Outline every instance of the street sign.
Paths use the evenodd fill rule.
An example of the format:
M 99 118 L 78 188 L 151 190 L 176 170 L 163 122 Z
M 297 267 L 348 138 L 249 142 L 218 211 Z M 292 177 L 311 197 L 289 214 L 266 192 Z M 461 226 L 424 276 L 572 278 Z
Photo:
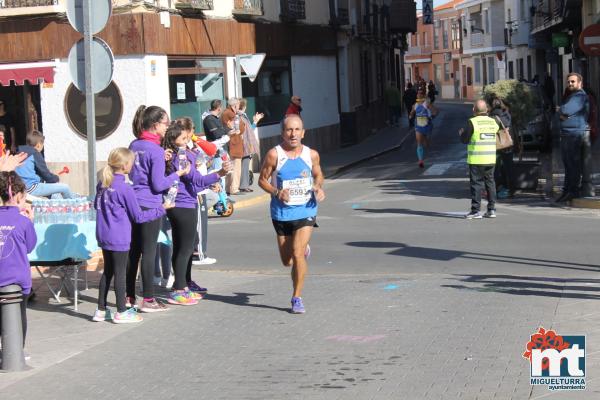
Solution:
M 112 11 L 112 4 L 111 0 L 94 0 L 89 2 L 91 9 L 90 30 L 92 35 L 97 33 L 103 30 L 107 23 Z M 83 4 L 85 0 L 68 0 L 67 2 L 66 9 L 68 21 L 75 30 L 83 34 L 84 32 L 84 21 Z
M 593 24 L 588 26 L 580 33 L 579 38 L 579 46 L 583 53 L 589 56 L 600 56 L 600 24 Z
M 563 47 L 568 47 L 570 44 L 570 42 L 568 33 L 564 32 L 553 32 L 551 37 L 552 47 L 557 48 Z
M 94 37 L 91 43 L 91 61 L 92 65 L 91 72 L 91 83 L 92 93 L 96 94 L 105 89 L 110 83 L 112 79 L 113 73 L 114 56 L 108 44 L 101 39 Z M 74 44 L 69 53 L 68 61 L 70 73 L 74 84 L 81 92 L 86 93 L 85 66 L 85 62 L 84 39 L 80 39 L 77 43 Z
M 425 25 L 434 23 L 433 1 L 434 0 L 422 0 L 422 6 L 423 24 Z
M 259 54 L 241 55 L 237 56 L 239 60 L 241 66 L 251 82 L 254 82 L 267 54 L 263 53 L 257 53 Z

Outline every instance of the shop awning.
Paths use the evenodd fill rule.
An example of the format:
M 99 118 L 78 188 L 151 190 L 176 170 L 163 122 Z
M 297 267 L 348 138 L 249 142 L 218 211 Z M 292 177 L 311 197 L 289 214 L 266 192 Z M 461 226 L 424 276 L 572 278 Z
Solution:
M 39 63 L 2 64 L 0 64 L 0 84 L 4 86 L 9 86 L 13 81 L 15 85 L 23 85 L 26 80 L 31 84 L 38 84 L 41 82 L 50 83 L 54 83 L 54 68 L 55 64 L 50 62 L 41 62 Z

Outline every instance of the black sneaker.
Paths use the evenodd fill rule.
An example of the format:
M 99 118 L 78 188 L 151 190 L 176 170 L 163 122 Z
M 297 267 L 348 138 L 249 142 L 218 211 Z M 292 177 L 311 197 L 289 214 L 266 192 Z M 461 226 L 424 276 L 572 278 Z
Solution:
M 471 219 L 482 219 L 482 216 L 480 212 L 472 211 L 465 215 L 465 218 L 470 220 Z
M 485 218 L 496 218 L 496 214 L 495 210 L 488 210 L 484 215 Z

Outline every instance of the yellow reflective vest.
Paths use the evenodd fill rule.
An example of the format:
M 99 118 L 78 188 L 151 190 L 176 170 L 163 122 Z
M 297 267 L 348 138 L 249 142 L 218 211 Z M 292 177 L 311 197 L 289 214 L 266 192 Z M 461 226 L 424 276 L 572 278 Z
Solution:
M 496 135 L 499 129 L 498 125 L 494 119 L 487 116 L 476 116 L 470 119 L 474 129 L 468 147 L 467 163 L 474 165 L 494 165 L 496 162 Z

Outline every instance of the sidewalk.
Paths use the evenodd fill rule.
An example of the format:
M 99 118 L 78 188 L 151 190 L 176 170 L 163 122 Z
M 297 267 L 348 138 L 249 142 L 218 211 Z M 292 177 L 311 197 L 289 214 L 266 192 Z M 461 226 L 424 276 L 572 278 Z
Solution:
M 395 150 L 402 146 L 405 140 L 412 134 L 412 130 L 408 128 L 408 123 L 406 117 L 402 117 L 400 127 L 387 127 L 382 129 L 362 142 L 358 144 L 327 153 L 320 154 L 321 160 L 321 167 L 326 178 L 330 178 L 362 162 Z M 258 186 L 258 172 L 254 172 L 254 182 L 252 186 L 253 192 L 241 195 L 232 196 L 236 209 L 252 206 L 266 201 L 271 197 Z

